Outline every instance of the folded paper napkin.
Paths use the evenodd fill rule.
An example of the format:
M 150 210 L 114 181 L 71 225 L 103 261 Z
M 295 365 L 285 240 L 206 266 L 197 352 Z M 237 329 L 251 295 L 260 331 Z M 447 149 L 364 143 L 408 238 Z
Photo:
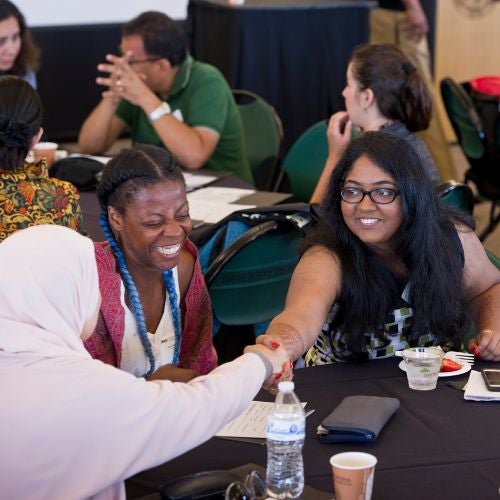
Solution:
M 326 443 L 338 443 L 342 442 L 369 443 L 375 440 L 383 427 L 400 405 L 399 400 L 395 398 L 359 395 L 346 397 L 335 409 L 335 410 L 326 417 L 318 428 L 318 433 L 320 441 Z
M 487 387 L 482 376 L 481 372 L 475 370 L 471 370 L 467 384 L 465 390 L 464 399 L 468 400 L 483 401 L 500 401 L 500 392 L 490 391 Z

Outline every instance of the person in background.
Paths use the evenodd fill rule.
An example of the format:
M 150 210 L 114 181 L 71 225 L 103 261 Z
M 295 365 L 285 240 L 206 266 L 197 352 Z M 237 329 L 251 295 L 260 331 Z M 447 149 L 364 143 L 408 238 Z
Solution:
M 428 126 L 432 111 L 431 97 L 417 70 L 396 46 L 389 44 L 361 46 L 354 50 L 347 71 L 347 84 L 342 93 L 345 100 L 346 110 L 335 113 L 330 119 L 327 132 L 329 154 L 323 171 L 311 199 L 312 204 L 320 202 L 326 190 L 331 173 L 335 167 L 352 137 L 353 126 L 358 126 L 363 132 L 381 130 L 404 138 L 416 150 L 421 162 L 436 187 L 440 181 L 439 172 L 425 144 L 415 135 L 416 131 L 424 129 Z
M 87 340 L 86 345 L 92 356 L 138 376 L 185 381 L 209 372 L 216 366 L 216 354 L 212 342 L 212 319 L 210 301 L 197 257 L 196 247 L 188 239 L 192 226 L 181 167 L 175 158 L 165 149 L 149 145 L 142 145 L 124 150 L 107 162 L 97 192 L 102 211 L 100 222 L 108 241 L 95 245 L 101 293 L 103 298 L 99 320 L 94 334 Z
M 29 83 L 17 76 L 1 76 L 0 81 L 0 241 L 19 229 L 38 224 L 56 224 L 65 226 L 82 232 L 82 216 L 79 200 L 79 195 L 75 187 L 68 182 L 49 177 L 45 160 L 43 159 L 37 164 L 27 163 L 25 159 L 29 151 L 39 140 L 43 132 L 41 127 L 42 107 L 39 95 Z
M 124 480 L 132 475 L 170 460 L 209 439 L 228 422 L 243 411 L 260 389 L 264 379 L 290 361 L 282 348 L 274 351 L 261 346 L 248 346 L 242 356 L 186 384 L 167 381 L 147 381 L 93 359 L 85 349 L 81 341 L 94 331 L 100 302 L 96 264 L 91 240 L 67 228 L 45 225 L 19 231 L 0 244 L 0 392 L 2 399 L 0 414 L 0 440 L 3 446 L 0 473 L 0 490 L 4 499 L 48 498 L 53 499 L 125 499 Z
M 431 58 L 427 38 L 429 27 L 427 18 L 421 4 L 420 0 L 379 0 L 379 7 L 370 10 L 370 44 L 395 44 L 405 55 L 408 59 L 417 69 L 430 93 L 434 96 L 434 83 L 431 67 Z M 431 117 L 428 128 L 419 132 L 419 135 L 427 145 L 443 180 L 448 180 L 456 178 L 456 174 L 449 146 L 438 113 L 434 112 Z
M 395 351 L 412 346 L 440 345 L 446 348 L 460 348 L 469 329 L 472 313 L 477 334 L 468 347 L 485 360 L 500 360 L 500 273 L 490 261 L 466 216 L 441 205 L 432 185 L 412 147 L 401 137 L 380 131 L 365 133 L 350 143 L 334 171 L 319 211 L 320 216 L 317 227 L 312 231 L 308 246 L 292 276 L 284 311 L 273 319 L 265 335 L 257 340 L 271 347 L 274 340 L 287 349 L 293 360 L 305 354 L 305 364 L 309 366 L 338 361 L 368 360 L 394 356 Z
M 23 15 L 13 3 L 8 0 L 0 0 L 0 75 L 15 75 L 20 77 L 30 83 L 35 89 L 37 85 L 36 72 L 39 68 L 40 56 L 40 51 L 34 40 L 30 31 L 27 26 Z
M 133 142 L 163 146 L 178 158 L 185 169 L 194 171 L 203 167 L 214 170 L 231 172 L 249 183 L 254 182 L 246 156 L 241 119 L 230 89 L 220 72 L 212 66 L 194 60 L 188 53 L 186 36 L 178 24 L 163 13 L 151 11 L 143 13 L 126 24 L 123 29 L 121 43 L 122 56 L 107 55 L 107 64 L 100 64 L 97 69 L 109 75 L 97 78 L 97 83 L 107 87 L 100 102 L 85 121 L 80 131 L 78 144 L 83 153 L 97 154 L 106 151 L 128 126 Z

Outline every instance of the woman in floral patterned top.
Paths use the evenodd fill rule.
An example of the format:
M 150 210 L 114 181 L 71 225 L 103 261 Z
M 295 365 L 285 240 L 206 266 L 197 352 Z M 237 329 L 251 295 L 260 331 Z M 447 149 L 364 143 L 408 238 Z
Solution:
M 473 315 L 477 334 L 468 347 L 486 360 L 500 360 L 500 273 L 489 260 L 481 243 L 471 228 L 468 218 L 440 205 L 430 179 L 412 148 L 404 139 L 388 133 L 366 132 L 350 144 L 333 172 L 324 201 L 320 206 L 320 220 L 292 277 L 284 311 L 274 319 L 259 341 L 270 346 L 278 340 L 294 359 L 306 353 L 306 364 L 313 365 L 338 361 L 364 360 L 393 356 L 394 351 L 408 346 L 433 345 L 460 347 Z
M 41 224 L 57 224 L 81 231 L 82 227 L 82 216 L 79 204 L 79 195 L 75 187 L 70 183 L 49 177 L 47 167 L 44 159 L 37 164 L 24 163 L 29 150 L 38 142 L 43 132 L 41 127 L 42 107 L 38 94 L 29 84 L 20 78 L 12 76 L 2 76 L 0 80 L 0 241 L 19 229 Z

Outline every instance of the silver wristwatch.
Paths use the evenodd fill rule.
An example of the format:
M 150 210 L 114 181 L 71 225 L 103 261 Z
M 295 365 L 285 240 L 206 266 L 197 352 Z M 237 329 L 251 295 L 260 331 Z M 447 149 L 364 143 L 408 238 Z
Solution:
M 169 104 L 167 102 L 163 101 L 159 106 L 148 115 L 148 118 L 151 123 L 154 122 L 163 116 L 171 113 L 171 109 Z

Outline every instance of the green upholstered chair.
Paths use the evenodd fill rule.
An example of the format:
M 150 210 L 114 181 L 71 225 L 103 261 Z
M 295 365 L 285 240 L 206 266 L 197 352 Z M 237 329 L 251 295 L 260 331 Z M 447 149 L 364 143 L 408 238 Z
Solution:
M 490 251 L 489 250 L 485 250 L 487 255 L 490 260 L 495 266 L 499 271 L 500 269 L 500 258 Z
M 500 220 L 500 149 L 494 141 L 489 141 L 484 130 L 483 124 L 471 98 L 463 85 L 458 84 L 450 78 L 444 78 L 440 84 L 441 94 L 445 108 L 462 150 L 470 166 L 465 175 L 465 182 L 472 181 L 475 185 L 479 195 L 476 201 L 486 201 L 491 203 L 489 223 L 479 236 L 482 241 L 495 229 Z
M 452 180 L 451 180 L 441 184 L 437 188 L 437 193 L 442 204 L 449 205 L 456 207 L 468 214 L 472 215 L 474 204 L 474 194 L 471 188 L 466 184 Z
M 247 90 L 232 89 L 242 121 L 247 155 L 256 187 L 261 190 L 269 191 L 273 188 L 277 174 L 283 140 L 283 129 L 281 121 L 273 106 L 257 95 Z
M 313 125 L 308 129 L 297 139 L 288 152 L 285 157 L 282 164 L 282 169 L 288 178 L 295 201 L 305 202 L 309 201 L 323 170 L 328 154 L 328 144 L 326 135 L 328 122 L 325 119 Z
M 205 278 L 212 303 L 215 316 L 221 323 L 228 325 L 245 325 L 269 321 L 283 309 L 290 279 L 299 258 L 297 248 L 303 236 L 302 232 L 291 223 L 271 220 L 257 225 L 238 238 L 217 257 L 205 273 Z

